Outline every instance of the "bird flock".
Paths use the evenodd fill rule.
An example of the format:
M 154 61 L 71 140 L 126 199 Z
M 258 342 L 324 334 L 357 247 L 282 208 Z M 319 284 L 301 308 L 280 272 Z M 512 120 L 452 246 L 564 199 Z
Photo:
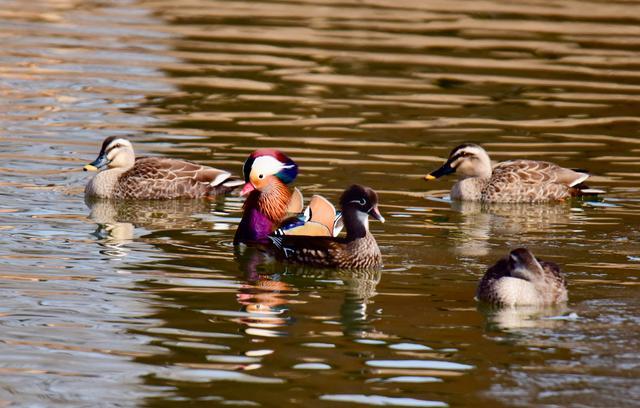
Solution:
M 162 200 L 182 198 L 197 199 L 236 192 L 245 197 L 242 218 L 234 235 L 234 245 L 256 246 L 283 261 L 318 267 L 359 270 L 382 268 L 382 253 L 369 228 L 369 218 L 386 222 L 379 209 L 379 195 L 370 187 L 354 184 L 346 188 L 339 199 L 339 211 L 325 197 L 313 195 L 305 209 L 301 191 L 290 185 L 297 178 L 299 167 L 293 159 L 277 149 L 259 149 L 250 154 L 242 166 L 242 178 L 237 178 L 230 172 L 184 160 L 162 157 L 136 157 L 131 141 L 121 137 L 109 137 L 104 140 L 97 159 L 85 166 L 83 170 L 99 172 L 86 184 L 85 196 L 108 200 Z M 458 181 L 453 185 L 450 195 L 452 200 L 492 203 L 536 203 L 565 201 L 577 196 L 592 196 L 603 194 L 602 190 L 589 188 L 584 181 L 590 176 L 582 170 L 567 169 L 551 162 L 517 159 L 492 165 L 489 155 L 480 145 L 465 143 L 454 148 L 443 165 L 425 176 L 426 181 L 452 174 L 458 175 Z M 478 284 L 476 297 L 479 301 L 501 306 L 548 305 L 566 302 L 568 298 L 565 279 L 557 264 L 538 259 L 527 248 L 516 248 L 489 268 Z

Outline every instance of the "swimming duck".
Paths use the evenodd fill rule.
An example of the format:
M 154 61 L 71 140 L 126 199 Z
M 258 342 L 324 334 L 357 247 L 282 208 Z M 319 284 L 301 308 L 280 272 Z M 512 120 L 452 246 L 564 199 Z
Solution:
M 487 202 L 530 202 L 561 201 L 574 196 L 600 194 L 601 190 L 590 189 L 582 183 L 590 176 L 586 173 L 564 168 L 550 162 L 527 160 L 517 160 L 502 162 L 492 168 L 489 156 L 483 148 L 476 144 L 466 143 L 455 147 L 451 152 L 447 161 L 442 166 L 425 177 L 426 180 L 433 180 L 452 173 L 457 173 L 460 179 L 451 190 L 451 199 Z
M 359 185 L 351 185 L 341 196 L 342 219 L 346 230 L 346 237 L 274 235 L 269 236 L 276 256 L 285 260 L 314 266 L 347 269 L 368 269 L 377 268 L 382 265 L 381 253 L 375 239 L 369 230 L 368 217 L 371 216 L 380 221 L 385 222 L 378 209 L 378 197 L 376 192 L 370 188 Z
M 248 196 L 243 206 L 243 216 L 234 237 L 234 245 L 240 243 L 268 243 L 268 235 L 277 228 L 287 215 L 301 213 L 303 208 L 303 198 L 298 189 L 291 190 L 287 187 L 298 175 L 298 165 L 285 154 L 275 149 L 259 149 L 252 153 L 245 162 L 243 166 L 244 184 L 240 194 Z
M 548 305 L 565 302 L 568 298 L 565 280 L 559 268 L 555 263 L 539 260 L 528 250 L 524 248 L 519 248 L 510 252 L 508 256 L 501 259 L 494 265 L 488 269 L 480 281 L 476 293 L 476 298 L 481 301 L 503 306 Z
M 213 196 L 231 191 L 242 185 L 242 181 L 232 176 L 229 172 L 183 160 L 161 157 L 144 157 L 136 158 L 131 142 L 125 138 L 112 136 L 104 140 L 99 154 L 96 160 L 84 166 L 84 171 L 98 171 L 97 175 L 90 180 L 85 189 L 86 196 L 110 199 L 159 199 L 196 198 Z

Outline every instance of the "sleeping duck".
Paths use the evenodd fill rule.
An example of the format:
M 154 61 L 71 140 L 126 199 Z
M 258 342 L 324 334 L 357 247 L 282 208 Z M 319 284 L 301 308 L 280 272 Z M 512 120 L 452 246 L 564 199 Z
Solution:
M 494 265 L 488 269 L 480 281 L 476 293 L 476 298 L 480 301 L 502 306 L 549 305 L 566 302 L 568 298 L 565 280 L 558 266 L 554 263 L 537 259 L 528 249 L 519 248 L 510 252 L 508 256 L 501 259 Z

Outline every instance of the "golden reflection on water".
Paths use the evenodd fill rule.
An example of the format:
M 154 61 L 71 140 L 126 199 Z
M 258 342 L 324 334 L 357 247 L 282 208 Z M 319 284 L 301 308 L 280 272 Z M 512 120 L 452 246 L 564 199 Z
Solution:
M 0 100 L 0 244 L 1 401 L 18 405 L 142 404 L 146 405 L 209 404 L 316 405 L 319 399 L 398 403 L 398 397 L 452 406 L 499 405 L 625 405 L 634 400 L 638 342 L 637 272 L 640 265 L 639 158 L 640 58 L 640 4 L 632 2 L 566 1 L 533 2 L 409 0 L 184 1 L 148 0 L 117 2 L 44 1 L 5 1 L 0 17 L 4 24 Z M 103 138 L 114 134 L 131 138 L 138 153 L 179 157 L 239 172 L 246 156 L 257 147 L 281 147 L 301 165 L 298 185 L 307 196 L 319 192 L 335 202 L 345 186 L 356 181 L 376 188 L 387 223 L 371 225 L 384 254 L 385 270 L 369 274 L 311 270 L 277 263 L 254 250 L 236 254 L 231 244 L 242 201 L 234 195 L 214 201 L 84 203 L 82 193 L 88 176 L 79 170 L 97 151 Z M 496 162 L 524 156 L 591 170 L 590 184 L 608 191 L 603 201 L 533 206 L 488 206 L 431 199 L 447 195 L 452 179 L 426 185 L 421 177 L 460 142 L 481 142 Z M 514 246 L 524 246 L 564 267 L 571 297 L 566 309 L 482 311 L 473 301 L 474 285 L 488 266 Z

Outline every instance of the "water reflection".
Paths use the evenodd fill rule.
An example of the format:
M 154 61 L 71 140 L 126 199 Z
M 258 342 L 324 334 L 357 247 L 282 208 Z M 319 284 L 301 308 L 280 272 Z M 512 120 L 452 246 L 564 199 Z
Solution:
M 221 225 L 202 219 L 207 214 L 224 212 L 224 201 L 221 197 L 216 201 L 206 199 L 198 200 L 133 200 L 117 201 L 85 197 L 85 203 L 90 209 L 89 218 L 98 225 L 94 235 L 100 240 L 99 244 L 106 247 L 104 254 L 119 257 L 126 256 L 129 251 L 127 246 L 133 242 L 136 235 L 136 228 L 140 231 L 159 230 L 182 230 L 217 229 L 228 226 L 226 222 Z
M 313 268 L 302 265 L 279 262 L 269 255 L 267 249 L 241 246 L 236 251 L 236 257 L 244 277 L 247 281 L 247 286 L 240 291 L 237 298 L 243 309 L 251 314 L 250 319 L 241 322 L 252 328 L 260 327 L 261 331 L 251 330 L 250 334 L 259 334 L 283 335 L 275 332 L 265 332 L 263 327 L 289 324 L 292 320 L 280 316 L 286 315 L 288 303 L 307 303 L 297 299 L 299 291 L 317 286 L 319 282 L 335 287 L 341 287 L 344 295 L 340 311 L 341 321 L 345 335 L 353 337 L 366 337 L 375 331 L 371 326 L 372 317 L 368 307 L 376 293 L 376 286 L 380 282 L 382 274 L 381 269 L 366 271 L 336 270 Z
M 451 201 L 451 208 L 462 215 L 456 232 L 451 235 L 455 243 L 455 249 L 458 254 L 469 257 L 480 257 L 488 255 L 491 251 L 491 241 L 493 237 L 498 236 L 513 241 L 512 246 L 528 246 L 527 240 L 538 241 L 537 234 L 545 234 L 544 239 L 553 239 L 549 232 L 557 229 L 568 228 L 576 228 L 575 222 L 580 219 L 580 208 L 573 208 L 564 203 L 528 204 L 484 203 L 465 201 Z
M 577 315 L 573 314 L 565 316 L 570 308 L 565 304 L 549 306 L 530 306 L 508 307 L 498 307 L 486 305 L 479 305 L 478 310 L 486 319 L 488 331 L 501 330 L 506 330 L 510 332 L 518 332 L 518 329 L 549 329 L 563 325 L 568 320 L 576 319 Z
M 640 151 L 638 128 L 640 77 L 637 66 L 640 4 L 590 1 L 464 2 L 392 0 L 299 1 L 139 0 L 111 2 L 68 0 L 31 2 L 10 0 L 3 2 L 3 25 L 0 156 L 0 280 L 1 368 L 0 405 L 95 405 L 96 399 L 111 405 L 259 404 L 279 406 L 319 404 L 318 399 L 364 403 L 432 403 L 452 406 L 629 405 L 638 400 L 638 288 Z M 391 216 L 383 229 L 372 225 L 388 268 L 379 277 L 301 270 L 267 260 L 236 260 L 231 245 L 242 202 L 233 196 L 200 208 L 92 208 L 91 220 L 81 198 L 87 175 L 65 169 L 78 168 L 106 136 L 133 135 L 141 152 L 182 158 L 238 171 L 248 153 L 260 147 L 278 147 L 292 154 L 300 165 L 299 187 L 333 197 L 354 181 L 377 187 Z M 424 204 L 422 175 L 454 146 L 467 140 L 487 145 L 497 161 L 523 156 L 591 170 L 595 186 L 607 189 L 607 205 L 579 205 L 498 210 L 452 209 L 449 204 Z M 476 281 L 489 264 L 515 243 L 534 245 L 535 252 L 567 266 L 571 290 L 571 308 L 581 319 L 547 324 L 545 317 L 478 313 L 472 298 Z M 98 241 L 91 235 L 98 223 Z

